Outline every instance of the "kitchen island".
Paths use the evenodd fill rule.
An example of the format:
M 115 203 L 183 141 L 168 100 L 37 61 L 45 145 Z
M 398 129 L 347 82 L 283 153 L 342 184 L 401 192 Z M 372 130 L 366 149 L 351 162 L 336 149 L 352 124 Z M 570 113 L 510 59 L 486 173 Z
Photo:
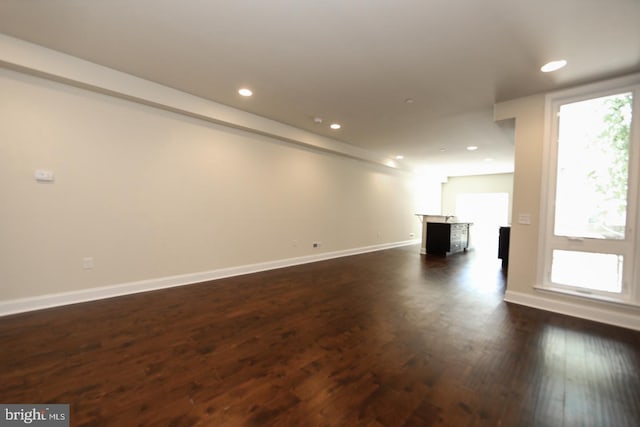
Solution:
M 445 222 L 426 222 L 426 253 L 444 255 L 465 251 L 469 248 L 470 238 L 470 227 L 473 223 L 463 222 L 457 222 L 453 223 Z

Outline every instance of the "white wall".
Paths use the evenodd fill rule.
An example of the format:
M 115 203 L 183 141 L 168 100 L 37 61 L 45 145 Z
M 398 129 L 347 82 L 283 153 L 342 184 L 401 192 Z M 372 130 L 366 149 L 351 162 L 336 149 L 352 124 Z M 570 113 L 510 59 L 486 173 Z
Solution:
M 505 173 L 503 174 L 477 175 L 473 176 L 450 177 L 442 186 L 442 213 L 446 215 L 455 215 L 457 195 L 471 193 L 509 193 L 509 207 L 508 218 L 510 223 L 512 218 L 511 203 L 513 196 L 513 173 Z
M 429 215 L 440 215 L 442 210 L 442 185 L 443 179 L 441 176 L 431 175 L 424 173 L 417 173 L 413 182 L 414 186 L 413 190 L 414 198 L 415 212 L 417 213 Z
M 143 280 L 211 270 L 408 240 L 411 232 L 419 236 L 420 225 L 414 214 L 411 176 L 375 164 L 272 139 L 106 95 L 0 68 L 0 192 L 3 199 L 0 210 L 0 301 L 77 291 Z M 54 183 L 36 183 L 33 174 L 37 168 L 55 172 Z M 89 271 L 82 268 L 82 257 L 94 257 L 95 267 Z M 312 241 L 322 241 L 320 249 L 312 249 Z

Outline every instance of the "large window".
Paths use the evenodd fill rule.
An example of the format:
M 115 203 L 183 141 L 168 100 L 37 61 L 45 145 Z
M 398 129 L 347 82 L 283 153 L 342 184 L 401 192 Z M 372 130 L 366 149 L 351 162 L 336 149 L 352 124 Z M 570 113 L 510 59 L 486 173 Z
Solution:
M 548 145 L 549 151 L 544 219 L 544 239 L 541 270 L 543 287 L 550 289 L 622 302 L 638 303 L 640 269 L 637 268 L 639 235 L 636 226 L 638 222 L 638 171 L 640 167 L 639 127 L 640 115 L 640 79 L 635 77 L 635 81 L 612 82 L 581 90 L 574 90 L 553 95 L 548 98 Z

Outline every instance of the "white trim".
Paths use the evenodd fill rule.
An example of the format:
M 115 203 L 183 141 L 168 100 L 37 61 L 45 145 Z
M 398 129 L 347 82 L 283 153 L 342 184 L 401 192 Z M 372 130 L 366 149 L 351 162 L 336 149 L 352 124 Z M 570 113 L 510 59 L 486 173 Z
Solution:
M 560 286 L 550 287 L 534 286 L 534 289 L 543 292 L 553 293 L 591 300 L 631 307 L 640 307 L 640 305 L 635 303 L 627 298 L 626 299 L 624 294 L 616 294 L 610 295 L 606 294 L 594 293 L 590 291 L 584 291 L 581 289 L 574 289 L 569 287 L 565 288 Z
M 507 290 L 505 294 L 504 301 L 543 310 L 617 326 L 640 331 L 640 312 L 636 315 L 617 312 L 611 309 L 597 308 L 571 302 L 561 301 L 541 296 Z
M 559 99 L 564 100 L 578 101 L 600 96 L 605 96 L 613 91 L 623 91 L 640 83 L 640 73 L 633 73 L 625 76 L 569 88 L 547 93 L 546 96 L 548 102 L 552 102 Z
M 68 292 L 37 296 L 4 301 L 0 301 L 0 316 L 3 316 L 48 308 L 97 300 L 185 285 L 281 268 L 360 254 L 416 244 L 421 242 L 417 239 L 382 244 L 305 256 L 265 262 L 247 265 L 152 279 Z
M 402 169 L 389 157 L 327 137 L 323 136 L 186 93 L 181 91 L 50 49 L 5 35 L 0 34 L 0 66 L 81 88 L 184 115 L 280 140 L 377 164 L 393 169 Z

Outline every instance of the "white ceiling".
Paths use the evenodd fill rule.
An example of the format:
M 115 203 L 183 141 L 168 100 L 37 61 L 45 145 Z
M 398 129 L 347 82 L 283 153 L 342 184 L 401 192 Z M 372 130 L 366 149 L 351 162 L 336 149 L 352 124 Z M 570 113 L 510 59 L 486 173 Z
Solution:
M 404 154 L 403 166 L 440 168 L 448 175 L 512 171 L 513 147 L 512 124 L 495 124 L 492 120 L 493 103 L 640 70 L 640 0 L 232 0 L 120 0 L 98 1 L 76 0 L 0 0 L 0 32 L 178 89 L 386 155 Z M 553 74 L 542 74 L 538 68 L 550 59 L 567 58 L 569 66 Z M 236 92 L 242 85 L 253 89 L 255 96 L 243 99 Z M 330 131 L 327 125 L 335 120 L 344 126 L 338 131 Z M 475 153 L 464 150 L 467 144 L 481 147 Z M 312 121 L 317 115 L 325 120 L 321 125 Z

